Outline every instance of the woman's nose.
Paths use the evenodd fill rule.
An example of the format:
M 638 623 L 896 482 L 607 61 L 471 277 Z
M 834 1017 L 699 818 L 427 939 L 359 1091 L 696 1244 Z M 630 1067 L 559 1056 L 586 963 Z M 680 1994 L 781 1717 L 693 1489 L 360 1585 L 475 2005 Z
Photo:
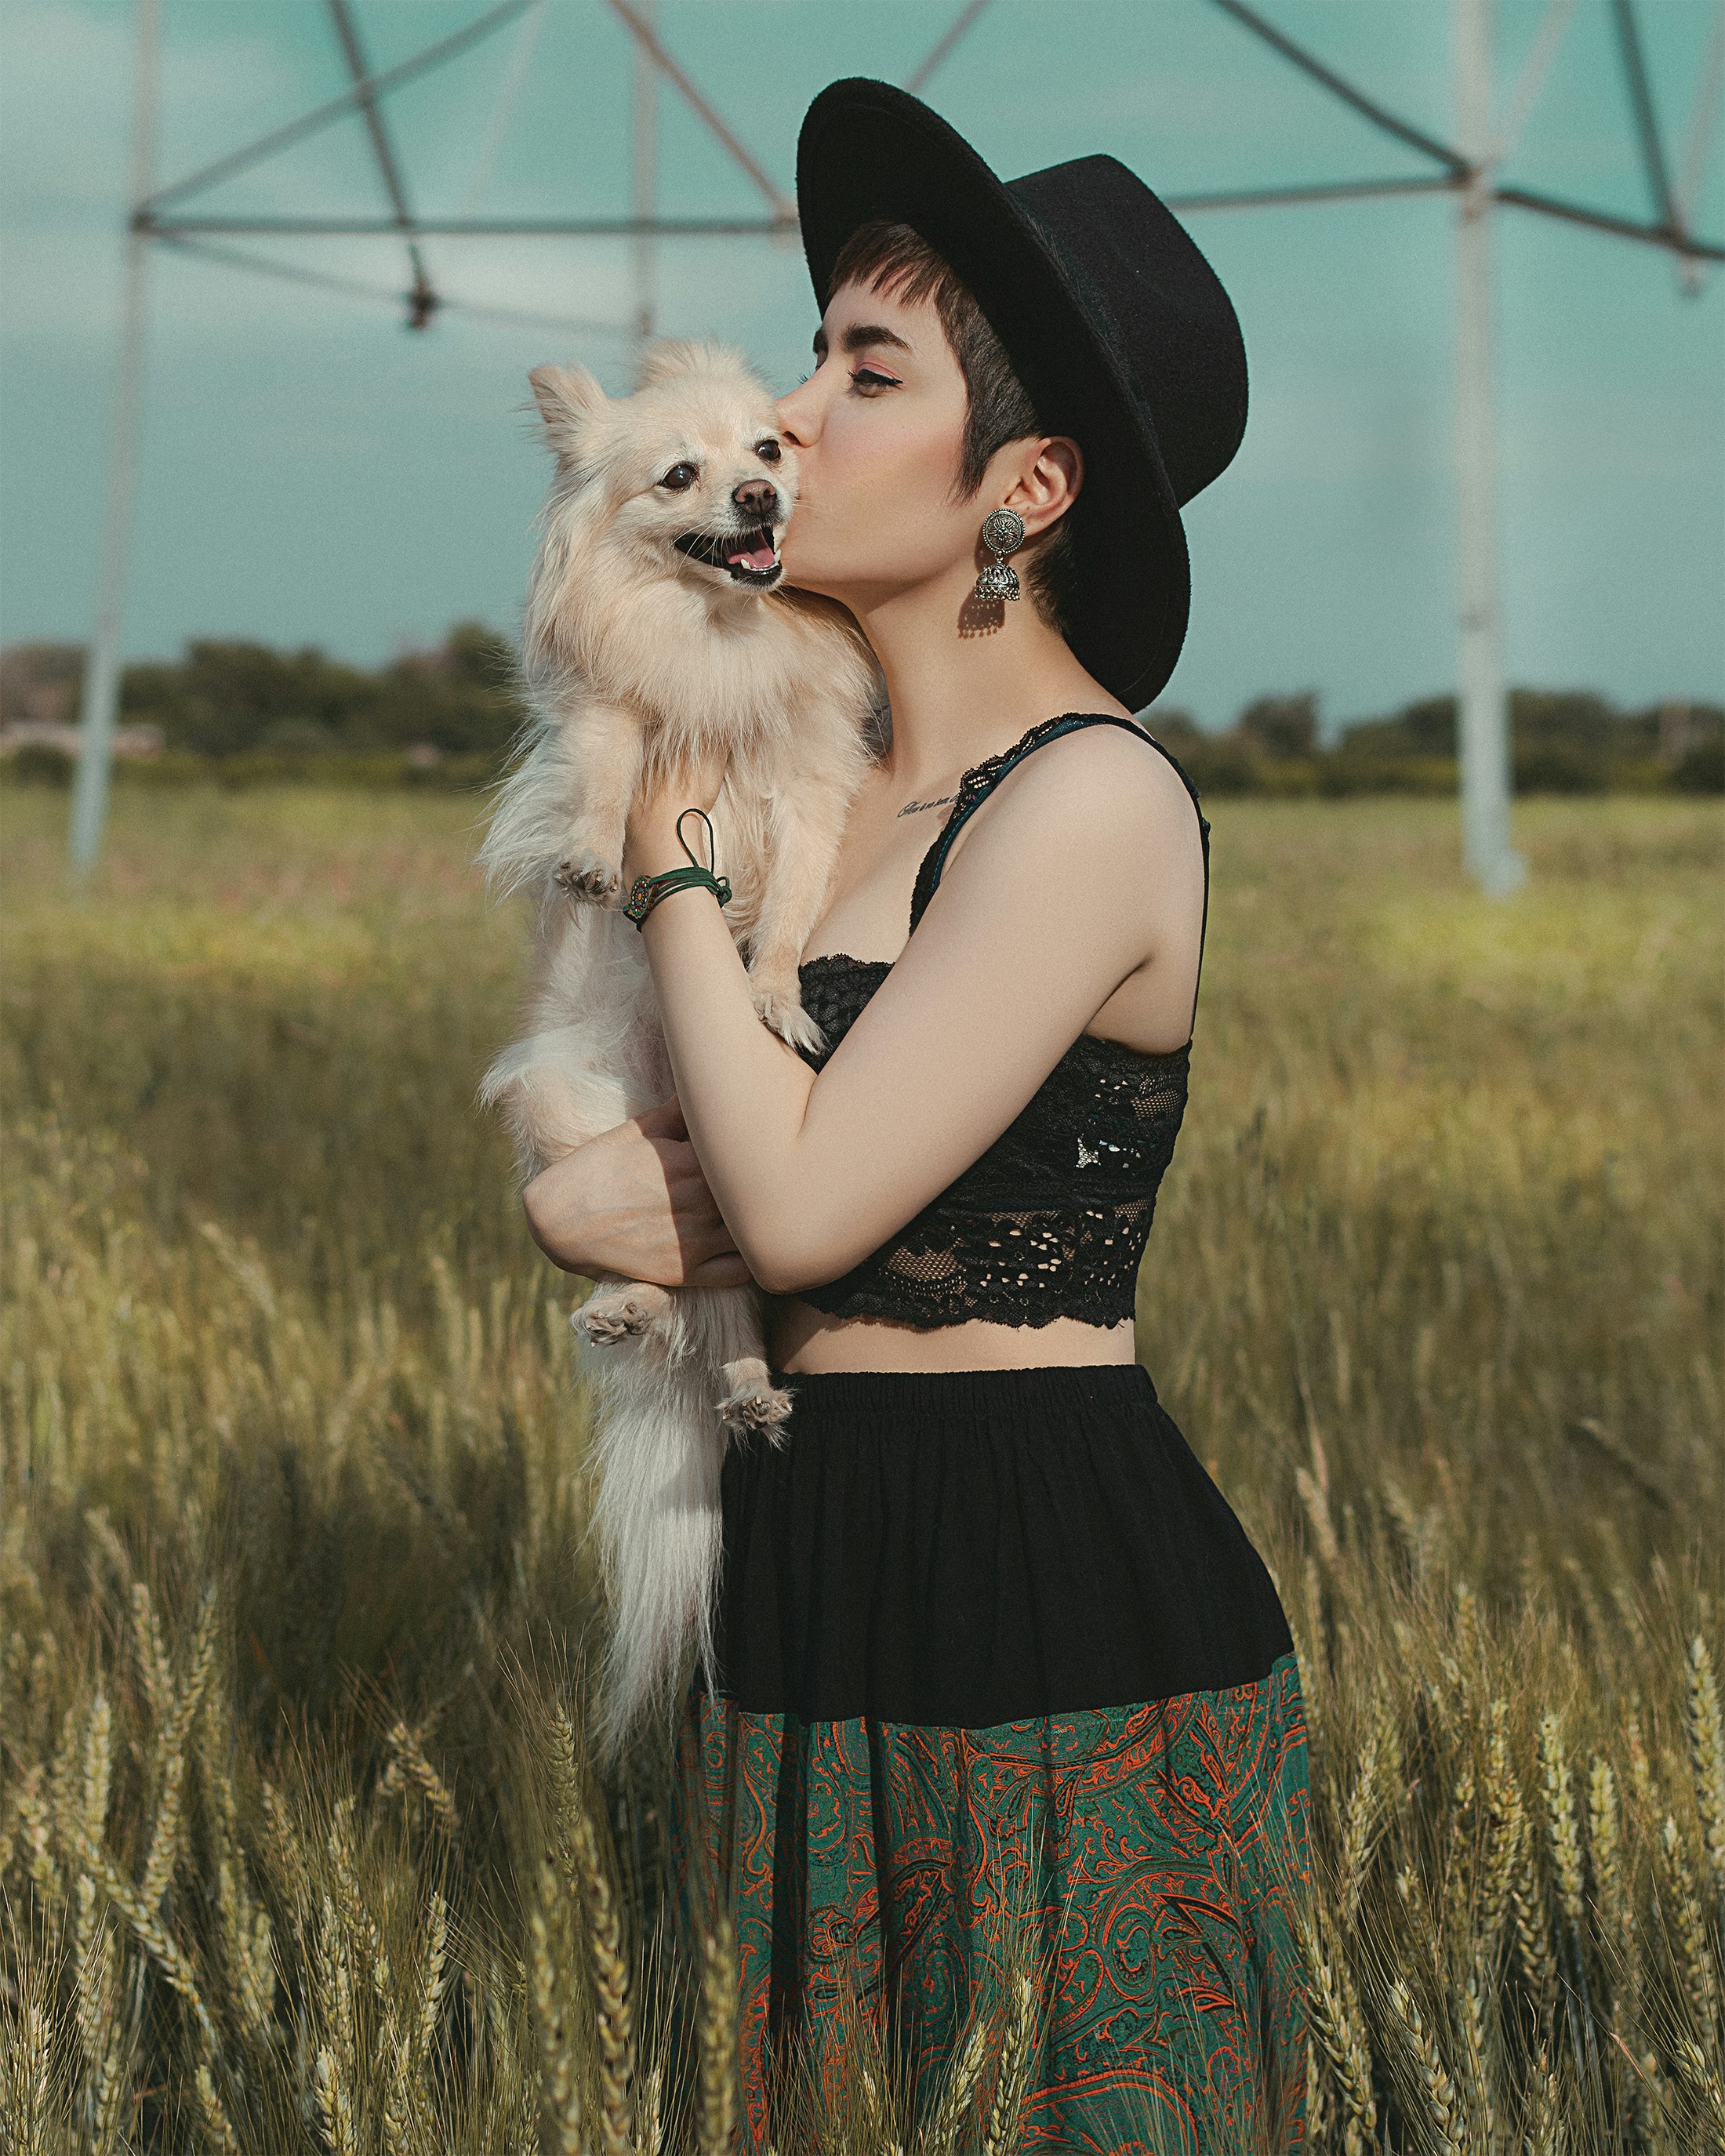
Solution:
M 819 430 L 815 405 L 809 394 L 810 384 L 806 381 L 777 401 L 776 409 L 779 432 L 794 446 L 805 449 L 816 439 Z

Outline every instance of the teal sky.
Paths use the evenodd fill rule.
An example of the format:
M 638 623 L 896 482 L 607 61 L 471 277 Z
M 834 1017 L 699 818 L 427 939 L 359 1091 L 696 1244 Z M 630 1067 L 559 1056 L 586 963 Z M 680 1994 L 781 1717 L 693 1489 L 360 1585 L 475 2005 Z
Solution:
M 625 243 L 429 241 L 428 259 L 452 295 L 593 326 L 564 329 L 452 315 L 411 336 L 388 305 L 155 254 L 146 415 L 125 632 L 131 655 L 169 654 L 195 634 L 312 643 L 370 663 L 464 615 L 515 625 L 547 470 L 522 407 L 532 364 L 579 357 L 622 388 L 630 286 Z M 1235 465 L 1188 511 L 1195 597 L 1185 655 L 1164 698 L 1219 726 L 1256 693 L 1315 689 L 1333 724 L 1453 685 L 1452 206 L 1433 198 L 1193 216 L 1190 225 L 1235 299 L 1252 367 L 1252 418 Z M 1725 270 L 1689 299 L 1662 253 L 1507 210 L 1497 218 L 1502 523 L 1507 672 L 1518 683 L 1594 687 L 1625 701 L 1725 695 Z M 121 0 L 8 0 L 3 25 L 4 326 L 0 331 L 0 634 L 81 639 L 90 620 L 110 412 L 126 146 L 132 9 Z M 1162 192 L 1423 172 L 1424 162 L 1331 101 L 1203 0 L 996 0 L 925 94 L 1007 176 L 1096 149 L 1112 151 Z M 629 207 L 629 39 L 603 0 L 549 0 L 506 133 L 491 131 L 521 32 L 512 28 L 388 105 L 414 203 L 422 212 L 616 215 Z M 846 73 L 907 77 L 957 11 L 957 0 L 660 0 L 664 38 L 787 191 L 800 113 L 824 82 Z M 344 87 L 341 62 L 321 0 L 167 0 L 159 177 L 172 180 Z M 1508 177 L 1636 218 L 1651 214 L 1606 0 L 1579 0 Z M 780 387 L 800 375 L 816 314 L 795 247 L 752 241 L 665 244 L 658 267 L 661 326 L 737 340 Z M 1440 137 L 1453 132 L 1449 8 L 1435 0 L 1260 0 L 1274 21 L 1395 110 Z M 329 213 L 382 207 L 361 130 L 350 121 L 201 200 L 210 211 Z M 1640 0 L 1656 98 L 1673 165 L 1681 167 L 1717 0 Z M 663 207 L 670 213 L 753 215 L 759 199 L 669 88 L 660 95 Z M 356 0 L 374 66 L 387 65 L 480 13 L 482 0 Z M 387 242 L 240 243 L 329 273 L 398 289 L 401 250 Z M 1533 38 L 1546 0 L 1501 0 L 1497 29 L 1501 102 Z M 1715 239 L 1725 229 L 1725 126 L 1718 130 L 1695 221 Z

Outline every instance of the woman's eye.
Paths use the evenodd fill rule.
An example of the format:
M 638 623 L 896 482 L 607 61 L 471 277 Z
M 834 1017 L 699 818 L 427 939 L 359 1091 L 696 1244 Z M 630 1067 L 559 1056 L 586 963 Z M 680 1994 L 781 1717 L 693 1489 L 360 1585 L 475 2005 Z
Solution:
M 673 466 L 661 479 L 660 485 L 669 490 L 676 491 L 685 490 L 694 484 L 698 477 L 697 469 L 692 464 L 683 462 Z
M 854 386 L 865 391 L 901 386 L 896 379 L 870 369 L 861 368 L 854 372 L 851 377 Z
M 780 444 L 775 439 L 767 438 L 756 444 L 756 453 L 762 461 L 769 465 L 775 465 L 782 461 L 782 450 Z

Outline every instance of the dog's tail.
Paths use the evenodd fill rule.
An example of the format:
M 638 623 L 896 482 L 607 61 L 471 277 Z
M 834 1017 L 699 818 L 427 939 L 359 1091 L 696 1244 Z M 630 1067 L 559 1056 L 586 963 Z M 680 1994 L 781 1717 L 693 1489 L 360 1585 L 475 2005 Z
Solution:
M 593 1516 L 608 1591 L 610 1622 L 601 1673 L 597 1750 L 602 1761 L 614 1760 L 630 1738 L 652 1722 L 672 1722 L 694 1655 L 709 1686 L 716 1685 L 714 1609 L 721 1553 L 720 1475 L 726 1440 L 714 1398 L 715 1358 L 706 1349 L 704 1301 L 747 1291 L 685 1290 L 675 1295 L 672 1311 L 645 1336 L 584 1349 L 582 1363 L 593 1378 L 597 1485 Z

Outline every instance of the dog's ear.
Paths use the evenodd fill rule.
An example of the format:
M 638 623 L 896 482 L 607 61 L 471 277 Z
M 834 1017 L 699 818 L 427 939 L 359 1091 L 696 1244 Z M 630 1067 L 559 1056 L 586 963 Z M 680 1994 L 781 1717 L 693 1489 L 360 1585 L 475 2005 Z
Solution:
M 716 362 L 732 357 L 728 350 L 703 340 L 661 339 L 649 346 L 642 358 L 636 382 L 637 389 L 649 388 L 688 374 L 713 372 Z
M 552 447 L 560 454 L 574 455 L 593 417 L 609 402 L 598 379 L 585 368 L 542 366 L 531 371 L 529 379 Z

